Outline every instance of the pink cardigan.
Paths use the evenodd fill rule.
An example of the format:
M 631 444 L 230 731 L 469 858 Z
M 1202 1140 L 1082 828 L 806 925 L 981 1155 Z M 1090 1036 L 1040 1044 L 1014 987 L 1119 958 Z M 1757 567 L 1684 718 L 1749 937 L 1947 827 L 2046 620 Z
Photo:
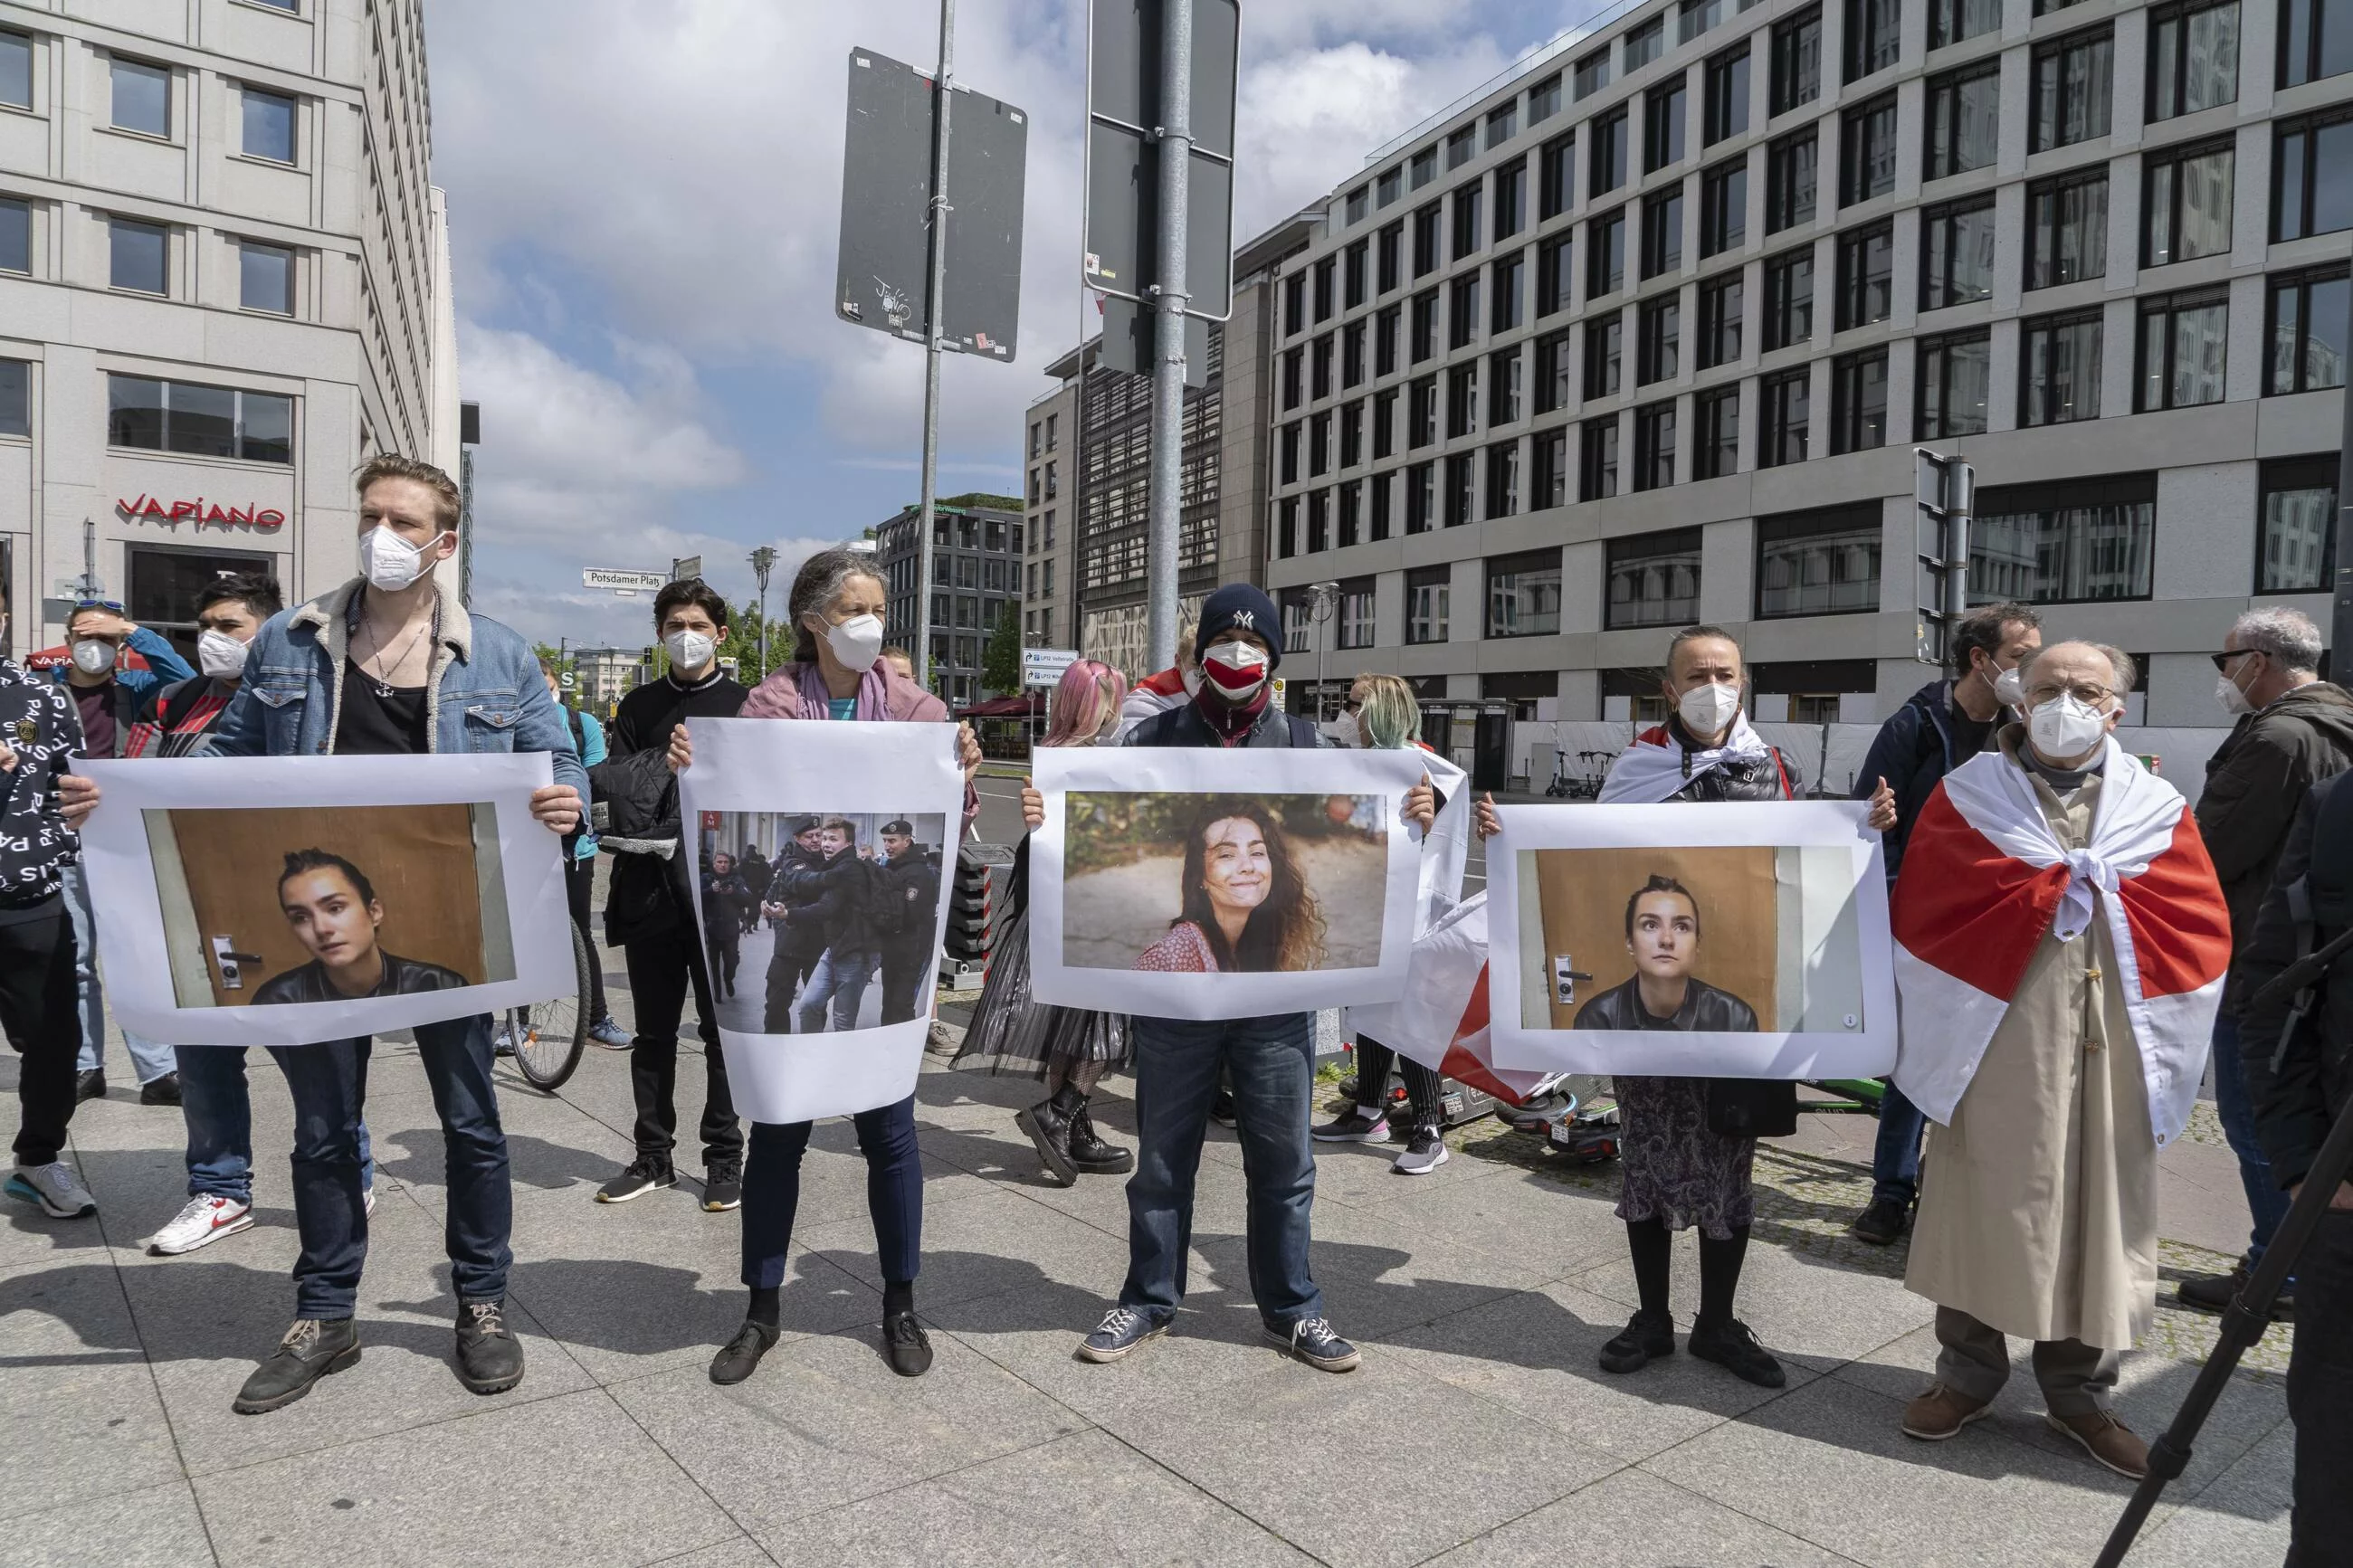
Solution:
M 829 698 L 818 664 L 791 664 L 771 674 L 749 693 L 739 717 L 821 721 L 830 719 Z M 950 710 L 940 699 L 901 675 L 886 663 L 879 660 L 861 679 L 857 699 L 857 719 L 861 721 L 951 721 Z M 968 783 L 965 794 L 963 825 L 968 829 L 977 814 L 978 798 L 976 786 Z

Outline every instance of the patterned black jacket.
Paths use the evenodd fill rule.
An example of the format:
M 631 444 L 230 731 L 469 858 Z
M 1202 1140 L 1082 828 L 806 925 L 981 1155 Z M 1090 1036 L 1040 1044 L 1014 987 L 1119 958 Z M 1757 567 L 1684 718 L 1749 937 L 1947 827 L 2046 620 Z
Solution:
M 10 659 L 0 658 L 0 742 L 15 755 L 15 765 L 0 776 L 0 910 L 24 908 L 51 900 L 61 890 L 63 868 L 79 857 L 79 836 L 65 825 L 58 813 L 57 779 L 83 751 L 83 740 L 76 705 L 63 685 L 27 672 Z

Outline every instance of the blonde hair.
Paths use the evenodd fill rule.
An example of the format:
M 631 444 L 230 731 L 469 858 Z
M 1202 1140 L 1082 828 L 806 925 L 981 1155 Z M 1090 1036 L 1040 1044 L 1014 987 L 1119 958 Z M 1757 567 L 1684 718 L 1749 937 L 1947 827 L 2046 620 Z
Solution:
M 1359 676 L 1354 685 L 1361 704 L 1361 720 L 1368 745 L 1374 749 L 1399 749 L 1411 745 L 1417 737 L 1420 722 L 1419 702 L 1409 682 L 1395 674 L 1378 673 Z
M 363 498 L 372 486 L 385 479 L 404 479 L 423 485 L 434 493 L 437 529 L 441 532 L 458 529 L 462 510 L 462 497 L 459 487 L 443 469 L 430 464 L 393 452 L 375 457 L 357 472 L 354 493 Z

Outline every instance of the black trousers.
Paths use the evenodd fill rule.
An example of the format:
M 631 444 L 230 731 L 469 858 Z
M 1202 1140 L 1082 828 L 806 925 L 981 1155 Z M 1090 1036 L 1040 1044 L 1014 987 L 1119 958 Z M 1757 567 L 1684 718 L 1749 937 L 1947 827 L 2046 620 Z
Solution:
M 678 1035 L 690 983 L 695 998 L 705 1051 L 706 1102 L 701 1126 L 706 1164 L 740 1163 L 744 1138 L 733 1110 L 709 978 L 695 928 L 682 922 L 663 934 L 628 942 L 624 947 L 638 1026 L 631 1047 L 631 1077 L 637 1113 L 635 1134 L 638 1152 L 670 1160 L 674 1150 L 677 1121 L 674 1095 L 678 1058 Z
M 591 1024 L 602 1021 L 611 1016 L 605 990 L 599 940 L 592 920 L 591 902 L 595 859 L 582 860 L 573 854 L 567 839 L 565 867 L 567 900 L 572 920 L 583 937 L 588 957 L 592 988 Z
M 769 1035 L 783 1035 L 794 1033 L 796 1011 L 795 1001 L 801 987 L 811 975 L 822 955 L 822 949 L 806 952 L 791 950 L 780 941 L 775 945 L 765 980 L 765 993 L 763 1030 Z
M 2292 1541 L 2286 1568 L 2323 1568 L 2346 1562 L 2347 1542 L 2353 1542 L 2353 1490 L 2346 1483 L 2353 1474 L 2353 1212 L 2333 1209 L 2325 1214 L 2296 1267 L 2295 1337 L 2287 1384 L 2287 1405 L 2296 1430 Z
M 740 964 L 741 932 L 733 922 L 736 918 L 731 907 L 723 906 L 709 924 L 706 947 L 708 971 L 727 997 L 733 994 Z
M 881 975 L 882 995 L 880 1023 L 885 1025 L 912 1020 L 923 1014 L 923 983 L 927 979 L 933 952 L 928 938 L 882 947 Z
M 1356 1062 L 1358 1079 L 1357 1102 L 1360 1107 L 1378 1105 L 1385 1112 L 1388 1102 L 1388 1080 L 1393 1060 L 1402 1070 L 1416 1128 L 1436 1129 L 1442 1124 L 1442 1086 L 1440 1073 L 1361 1034 L 1356 1043 Z
M 13 1147 L 18 1162 L 27 1165 L 48 1164 L 59 1157 L 74 1110 L 80 1032 L 77 1005 L 76 946 L 70 919 L 60 901 L 51 912 L 31 920 L 0 925 L 0 1024 L 11 1046 L 22 1058 L 19 1075 L 20 1127 Z

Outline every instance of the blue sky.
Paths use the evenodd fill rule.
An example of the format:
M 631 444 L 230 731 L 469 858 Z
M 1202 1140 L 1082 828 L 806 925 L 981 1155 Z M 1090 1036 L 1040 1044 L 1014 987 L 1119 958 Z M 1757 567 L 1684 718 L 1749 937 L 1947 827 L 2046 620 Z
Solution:
M 789 567 L 816 547 L 856 534 L 918 497 L 923 353 L 838 321 L 831 310 L 847 53 L 853 44 L 927 67 L 936 53 L 935 0 L 426 0 L 434 108 L 434 175 L 450 200 L 463 395 L 482 403 L 483 443 L 477 456 L 477 600 L 534 638 L 643 643 L 647 604 L 583 591 L 581 566 L 665 567 L 674 555 L 702 554 L 712 579 L 737 598 L 750 595 L 749 549 L 776 544 Z M 1599 7 L 1513 0 L 1246 0 L 1237 156 L 1237 234 L 1255 234 L 1362 167 L 1365 153 Z M 1076 269 L 1085 0 L 959 0 L 958 79 L 1030 113 L 1020 348 L 1014 365 L 949 360 L 944 382 L 941 491 L 1019 489 L 1021 411 L 1050 386 L 1042 373 L 1093 317 Z

